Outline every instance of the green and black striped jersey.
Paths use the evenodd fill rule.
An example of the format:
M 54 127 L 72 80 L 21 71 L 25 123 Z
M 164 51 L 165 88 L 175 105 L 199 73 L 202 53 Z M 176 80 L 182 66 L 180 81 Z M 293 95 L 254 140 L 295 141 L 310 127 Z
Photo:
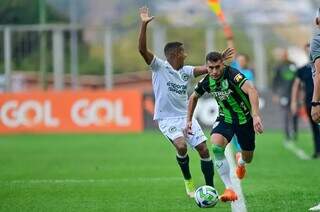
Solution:
M 216 100 L 219 106 L 219 115 L 218 120 L 225 121 L 226 123 L 243 124 L 247 123 L 252 117 L 250 113 L 251 109 L 251 104 L 250 104 L 248 95 L 244 93 L 241 89 L 241 87 L 247 79 L 246 79 L 244 75 L 237 70 L 229 66 L 224 66 L 224 72 L 221 78 L 216 80 L 207 75 L 198 83 L 195 90 L 198 96 L 202 96 L 206 92 L 211 94 Z

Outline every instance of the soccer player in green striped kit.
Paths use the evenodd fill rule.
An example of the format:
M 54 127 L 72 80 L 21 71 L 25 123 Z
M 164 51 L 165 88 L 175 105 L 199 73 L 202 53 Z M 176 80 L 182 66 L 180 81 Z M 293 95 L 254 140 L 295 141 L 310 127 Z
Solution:
M 209 73 L 199 82 L 189 100 L 186 131 L 192 134 L 192 118 L 198 99 L 206 92 L 211 94 L 216 100 L 219 106 L 219 115 L 213 127 L 211 134 L 211 138 L 213 145 L 213 153 L 215 157 L 215 165 L 220 176 L 226 188 L 224 192 L 220 197 L 220 201 L 234 201 L 238 198 L 232 187 L 230 176 L 230 169 L 224 153 L 226 146 L 231 140 L 235 133 L 237 137 L 242 151 L 237 156 L 237 163 L 236 174 L 240 180 L 245 176 L 245 167 L 246 163 L 251 163 L 255 147 L 255 133 L 263 133 L 263 126 L 259 108 L 259 100 L 257 91 L 252 84 L 248 82 L 244 75 L 237 70 L 223 63 L 222 55 L 217 52 L 210 52 L 206 57 L 206 65 Z

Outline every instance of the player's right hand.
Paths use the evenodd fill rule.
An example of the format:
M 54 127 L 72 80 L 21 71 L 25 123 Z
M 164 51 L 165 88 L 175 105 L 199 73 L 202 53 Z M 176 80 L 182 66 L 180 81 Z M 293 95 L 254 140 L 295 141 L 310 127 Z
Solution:
M 149 14 L 149 10 L 148 7 L 145 6 L 139 9 L 140 15 L 140 17 L 143 23 L 148 23 L 154 19 L 154 16 L 150 16 Z
M 192 135 L 193 135 L 192 128 L 192 121 L 188 121 L 186 127 L 184 131 L 185 136 Z
M 320 106 L 314 106 L 311 108 L 311 112 L 312 120 L 317 123 L 320 123 Z
M 260 134 L 263 133 L 263 127 L 262 120 L 259 115 L 254 115 L 253 118 L 253 122 L 254 130 L 255 132 Z
M 222 56 L 224 61 L 231 59 L 232 59 L 236 56 L 235 55 L 236 52 L 234 48 L 229 47 L 222 52 Z

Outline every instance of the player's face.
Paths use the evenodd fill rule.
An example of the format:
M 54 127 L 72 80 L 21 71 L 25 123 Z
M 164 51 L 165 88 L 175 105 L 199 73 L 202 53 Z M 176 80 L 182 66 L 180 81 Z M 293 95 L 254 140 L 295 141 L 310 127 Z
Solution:
M 220 60 L 216 62 L 207 61 L 206 65 L 208 72 L 211 78 L 212 77 L 214 79 L 218 79 L 222 76 L 224 67 L 224 65 L 222 61 L 223 60 Z
M 176 58 L 178 65 L 183 66 L 184 64 L 184 60 L 186 59 L 187 55 L 185 52 L 183 47 L 182 46 L 178 48 L 176 54 Z
M 246 56 L 240 55 L 236 58 L 238 62 L 240 67 L 242 68 L 246 68 L 247 64 L 247 59 L 244 57 Z

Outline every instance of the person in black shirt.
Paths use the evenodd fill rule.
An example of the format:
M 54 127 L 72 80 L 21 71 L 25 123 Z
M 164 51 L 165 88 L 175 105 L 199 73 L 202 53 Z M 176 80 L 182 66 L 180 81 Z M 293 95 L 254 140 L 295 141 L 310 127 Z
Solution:
M 237 199 L 237 194 L 233 191 L 230 176 L 230 169 L 224 153 L 226 145 L 230 142 L 233 136 L 236 135 L 242 151 L 237 154 L 237 163 L 236 174 L 239 179 L 243 178 L 245 174 L 245 164 L 252 162 L 253 154 L 255 147 L 255 132 L 259 133 L 263 133 L 263 127 L 259 109 L 259 100 L 257 90 L 253 87 L 252 83 L 248 82 L 244 75 L 237 70 L 229 66 L 224 65 L 221 54 L 217 52 L 211 52 L 206 57 L 206 65 L 209 73 L 199 82 L 189 99 L 187 120 L 186 133 L 192 133 L 192 118 L 198 99 L 206 92 L 211 94 L 216 100 L 219 106 L 219 116 L 214 125 L 211 134 L 211 139 L 213 143 L 213 153 L 215 156 L 215 165 L 220 176 L 226 188 L 223 195 L 220 198 L 221 201 L 233 201 Z
M 296 140 L 297 136 L 298 124 L 298 116 L 291 114 L 290 107 L 290 100 L 292 84 L 297 70 L 296 66 L 293 62 L 288 59 L 288 53 L 287 49 L 282 49 L 279 56 L 280 61 L 277 65 L 274 70 L 275 74 L 273 81 L 273 102 L 280 105 L 284 115 L 283 120 L 283 124 L 285 136 L 285 141 L 289 141 Z
M 309 120 L 312 130 L 313 134 L 314 146 L 314 153 L 312 157 L 315 158 L 320 158 L 320 132 L 319 125 L 315 122 L 312 119 L 311 115 L 311 111 L 312 105 L 311 105 L 314 87 L 312 75 L 312 69 L 310 64 L 309 63 L 298 69 L 292 88 L 291 101 L 291 108 L 292 114 L 296 114 L 297 112 L 297 102 L 299 90 L 299 88 L 303 87 L 304 88 L 305 96 L 305 103 Z M 309 52 L 309 45 L 308 43 L 305 47 L 306 51 Z

